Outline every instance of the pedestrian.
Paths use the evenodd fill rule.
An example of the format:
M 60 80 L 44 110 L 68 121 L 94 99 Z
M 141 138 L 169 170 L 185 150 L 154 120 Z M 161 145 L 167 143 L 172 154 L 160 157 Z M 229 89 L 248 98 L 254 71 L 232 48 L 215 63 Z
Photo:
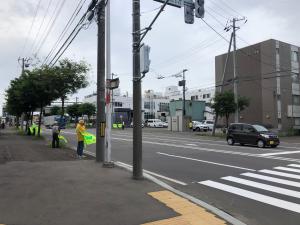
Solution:
M 189 123 L 189 128 L 192 132 L 193 126 L 193 124 L 191 120 Z
M 126 129 L 125 128 L 125 122 L 123 120 L 122 125 L 122 130 Z
M 80 159 L 82 159 L 82 157 L 84 146 L 84 137 L 82 133 L 85 132 L 86 129 L 84 124 L 84 120 L 80 120 L 76 127 L 77 141 L 78 141 L 77 148 L 77 157 Z
M 52 128 L 52 148 L 59 148 L 59 139 L 60 127 L 59 127 L 57 122 L 55 122 Z

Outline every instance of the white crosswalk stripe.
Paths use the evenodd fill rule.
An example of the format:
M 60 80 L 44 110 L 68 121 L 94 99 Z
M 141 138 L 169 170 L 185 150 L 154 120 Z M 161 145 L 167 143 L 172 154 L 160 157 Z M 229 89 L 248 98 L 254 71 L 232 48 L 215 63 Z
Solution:
M 289 167 L 300 168 L 300 165 L 296 164 L 291 164 L 286 167 L 274 167 L 274 170 L 270 170 L 266 169 L 255 172 L 249 172 L 243 173 L 238 176 L 231 176 L 221 177 L 219 181 L 215 181 L 209 180 L 198 182 L 199 184 L 204 185 L 208 187 L 213 188 L 236 195 L 241 196 L 245 198 L 253 200 L 276 207 L 295 212 L 300 214 L 300 204 L 298 204 L 300 196 L 300 181 L 298 182 L 300 179 L 300 175 L 289 173 L 276 171 L 279 170 L 283 170 L 298 173 L 299 169 L 294 169 Z M 244 179 L 248 177 L 250 179 Z
M 250 173 L 246 172 L 248 173 L 245 173 L 241 174 L 241 175 L 250 177 L 259 179 L 273 182 L 286 185 L 297 187 L 300 187 L 300 183 L 298 182 L 296 182 L 288 180 L 266 176 L 258 174 Z
M 300 164 L 290 164 L 287 166 L 294 167 L 300 168 Z
M 296 169 L 284 167 L 275 167 L 274 169 L 287 171 L 291 172 L 300 173 L 300 169 Z

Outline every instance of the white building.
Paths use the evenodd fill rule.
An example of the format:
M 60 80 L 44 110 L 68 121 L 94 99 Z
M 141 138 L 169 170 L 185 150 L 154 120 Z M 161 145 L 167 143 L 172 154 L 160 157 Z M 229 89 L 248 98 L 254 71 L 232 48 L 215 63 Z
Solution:
M 145 120 L 147 119 L 151 119 L 158 118 L 164 120 L 166 120 L 166 118 L 169 114 L 169 102 L 170 102 L 169 98 L 162 96 L 164 95 L 160 92 L 155 92 L 152 90 L 146 90 L 144 94 L 143 102 L 144 110 L 144 116 Z
M 213 87 L 211 88 L 201 88 L 197 89 L 189 90 L 186 91 L 186 100 L 199 100 L 204 101 L 207 103 L 211 103 L 215 95 L 215 88 Z M 178 88 L 178 86 L 170 86 L 165 88 L 165 96 L 171 100 L 182 100 L 183 96 L 182 91 L 181 92 Z

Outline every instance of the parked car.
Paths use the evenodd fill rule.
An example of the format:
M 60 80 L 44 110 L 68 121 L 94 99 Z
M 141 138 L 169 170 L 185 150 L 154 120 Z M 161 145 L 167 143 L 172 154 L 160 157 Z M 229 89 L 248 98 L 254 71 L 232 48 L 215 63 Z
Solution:
M 196 131 L 206 131 L 213 130 L 214 122 L 209 120 L 203 120 L 202 122 L 193 124 L 193 130 Z
M 147 122 L 147 126 L 149 127 L 162 128 L 164 127 L 163 122 L 159 119 L 148 119 Z
M 168 122 L 162 122 L 164 128 L 168 128 Z
M 269 146 L 274 148 L 278 146 L 280 143 L 280 141 L 277 135 L 271 132 L 267 129 L 264 127 L 260 125 L 254 125 L 242 123 L 234 123 L 229 126 L 227 133 L 227 142 L 230 146 L 236 143 L 243 145 L 245 144 L 256 145 L 260 148 L 264 148 L 265 146 Z

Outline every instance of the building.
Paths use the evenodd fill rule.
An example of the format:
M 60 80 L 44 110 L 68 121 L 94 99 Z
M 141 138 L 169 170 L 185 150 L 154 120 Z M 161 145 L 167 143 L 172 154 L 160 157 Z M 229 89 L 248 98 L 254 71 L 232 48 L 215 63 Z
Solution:
M 146 90 L 144 93 L 143 103 L 144 105 L 144 120 L 158 118 L 163 120 L 164 122 L 166 119 L 166 118 L 169 114 L 169 104 L 170 100 L 166 97 L 163 96 L 162 93 L 158 92 L 154 92 L 153 90 Z
M 194 100 L 205 101 L 209 106 L 211 102 L 212 102 L 215 95 L 215 89 L 214 87 L 210 87 L 208 88 L 201 88 L 197 89 L 187 90 L 185 94 L 186 94 L 186 100 Z M 178 86 L 168 86 L 170 87 L 166 87 L 164 96 L 170 99 L 171 100 L 182 100 L 183 98 L 183 96 L 182 91 L 178 90 Z
M 185 103 L 185 115 L 188 117 L 190 117 L 192 121 L 200 121 L 204 120 L 205 102 L 206 101 L 200 101 L 186 100 Z M 182 100 L 173 100 L 171 101 L 170 102 L 170 117 L 173 117 L 171 118 L 178 116 L 178 112 L 179 110 L 181 115 L 182 114 L 182 110 L 183 104 Z
M 239 114 L 239 122 L 257 123 L 286 132 L 292 129 L 300 129 L 300 98 L 299 75 L 299 47 L 276 40 L 271 39 L 237 50 L 236 54 L 237 58 L 237 70 L 238 96 L 247 96 L 250 100 L 250 106 Z M 224 79 L 224 83 L 222 85 L 222 76 L 225 64 L 226 54 L 220 55 L 215 57 L 215 79 L 217 88 L 223 86 L 225 90 L 233 90 L 233 69 L 232 52 L 229 59 Z M 233 123 L 233 117 L 229 119 Z

